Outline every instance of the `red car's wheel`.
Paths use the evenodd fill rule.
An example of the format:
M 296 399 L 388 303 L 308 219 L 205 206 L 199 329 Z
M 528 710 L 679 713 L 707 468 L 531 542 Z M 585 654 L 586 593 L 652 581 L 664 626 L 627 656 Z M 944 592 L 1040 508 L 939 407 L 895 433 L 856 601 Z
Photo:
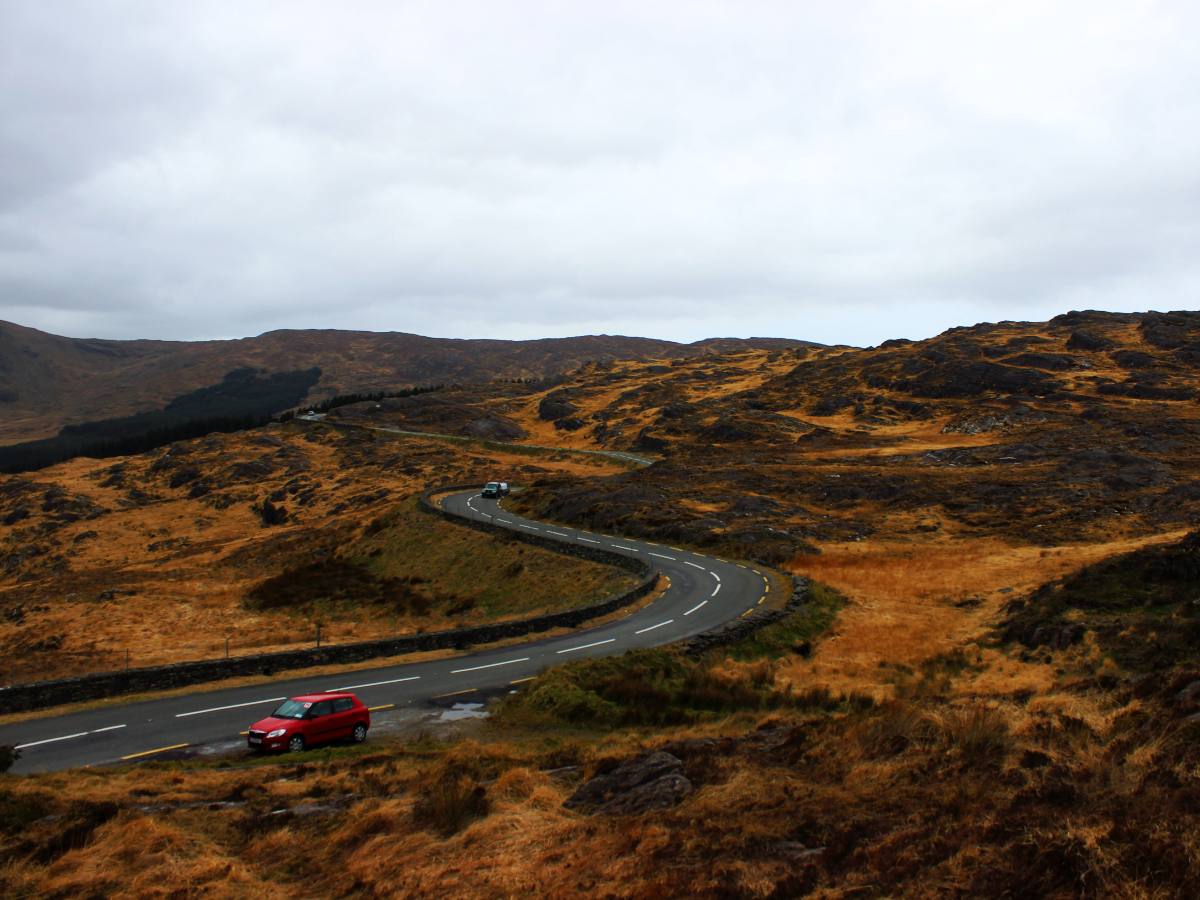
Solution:
M 297 734 L 292 736 L 291 736 L 288 742 L 288 750 L 294 752 L 299 752 L 305 750 L 305 738 L 301 735 Z
M 362 723 L 358 723 L 353 730 L 352 737 L 355 743 L 360 743 L 365 740 L 367 733 L 367 726 Z

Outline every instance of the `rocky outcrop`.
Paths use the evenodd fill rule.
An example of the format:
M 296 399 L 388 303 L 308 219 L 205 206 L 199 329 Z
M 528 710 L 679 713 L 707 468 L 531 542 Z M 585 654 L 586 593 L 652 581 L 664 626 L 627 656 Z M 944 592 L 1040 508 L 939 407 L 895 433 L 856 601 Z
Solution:
M 1110 349 L 1116 345 L 1108 339 L 1091 331 L 1077 328 L 1071 335 L 1066 344 L 1067 348 L 1071 350 L 1098 351 Z
M 640 430 L 632 448 L 636 450 L 655 451 L 664 451 L 668 446 L 668 442 L 664 439 L 655 435 L 647 427 Z
M 677 757 L 661 750 L 640 756 L 621 764 L 611 771 L 594 777 L 579 788 L 563 805 L 569 809 L 600 815 L 638 815 L 648 811 L 669 808 L 678 804 L 695 790 L 693 784 L 682 772 L 683 762 Z
M 955 417 L 943 427 L 942 433 L 979 434 L 1005 430 L 1015 427 L 1045 422 L 1048 416 L 1024 404 L 1017 404 L 1006 410 L 988 410 L 970 411 Z
M 538 417 L 544 421 L 553 421 L 572 416 L 578 412 L 578 407 L 571 402 L 569 392 L 562 390 L 558 390 L 549 394 L 540 401 L 538 408 Z
M 1038 396 L 1050 393 L 1062 386 L 1059 382 L 1038 370 L 984 361 L 954 361 L 945 362 L 911 377 L 897 381 L 892 386 L 916 396 L 935 398 L 961 398 L 996 393 L 1024 396 Z
M 1022 632 L 1009 636 L 1029 648 L 1046 647 L 1052 650 L 1061 650 L 1080 642 L 1083 638 L 1086 630 L 1083 625 L 1075 623 L 1063 625 L 1040 625 L 1029 628 Z

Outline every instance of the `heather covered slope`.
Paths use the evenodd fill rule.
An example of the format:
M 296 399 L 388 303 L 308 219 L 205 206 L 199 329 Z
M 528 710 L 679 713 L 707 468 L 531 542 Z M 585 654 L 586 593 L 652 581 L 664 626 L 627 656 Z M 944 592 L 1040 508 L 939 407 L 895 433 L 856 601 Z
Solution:
M 178 396 L 219 382 L 231 371 L 247 367 L 267 374 L 319 368 L 322 376 L 308 395 L 313 401 L 339 394 L 392 390 L 417 385 L 549 377 L 577 367 L 588 360 L 696 357 L 714 351 L 706 342 L 689 345 L 654 339 L 601 335 L 522 341 L 430 338 L 412 334 L 321 330 L 281 330 L 239 340 L 186 342 L 101 340 L 60 337 L 10 323 L 0 325 L 0 444 L 48 437 L 67 425 L 131 415 L 162 407 Z M 762 344 L 802 345 L 804 341 L 717 339 L 717 346 Z
M 551 452 L 530 456 L 510 504 L 537 516 L 763 562 L 818 583 L 813 602 L 753 637 L 701 654 L 666 648 L 570 665 L 517 687 L 467 739 L 422 737 L 276 762 L 61 774 L 9 781 L 0 800 L 15 826 L 0 834 L 1 883 L 10 894 L 149 886 L 237 894 L 269 884 L 327 897 L 365 895 L 817 896 L 1190 896 L 1200 878 L 1200 661 L 1196 527 L 1200 527 L 1200 313 L 1087 313 L 1036 323 L 1003 323 L 956 329 L 924 342 L 893 341 L 876 348 L 726 348 L 702 358 L 610 361 L 578 367 L 553 384 L 488 384 L 338 408 L 329 419 L 351 429 L 318 442 L 342 455 L 327 464 L 351 474 L 371 429 L 404 428 L 563 447 L 629 449 L 658 460 L 650 467 L 592 469 Z M 395 436 L 396 444 L 439 454 L 460 444 Z
M 461 529 L 415 510 L 415 496 L 431 483 L 530 478 L 553 469 L 611 471 L 615 468 L 599 459 L 557 461 L 451 444 L 293 424 L 185 441 L 140 455 L 101 461 L 81 459 L 24 475 L 0 477 L 0 684 L 119 668 L 126 664 L 149 665 L 220 656 L 229 638 L 231 653 L 250 653 L 311 642 L 318 621 L 326 642 L 346 642 L 516 617 L 575 606 L 616 593 L 630 578 L 614 569 Z M 479 579 L 480 567 L 495 577 Z

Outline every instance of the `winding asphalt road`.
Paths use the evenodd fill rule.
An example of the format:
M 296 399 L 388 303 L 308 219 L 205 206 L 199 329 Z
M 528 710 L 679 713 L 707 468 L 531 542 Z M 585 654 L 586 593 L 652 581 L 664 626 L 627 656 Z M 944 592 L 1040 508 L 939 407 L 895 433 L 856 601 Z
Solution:
M 494 690 L 524 681 L 553 665 L 580 658 L 616 655 L 631 649 L 667 644 L 703 632 L 751 611 L 769 592 L 769 581 L 759 570 L 658 544 L 608 536 L 525 519 L 472 491 L 445 495 L 442 506 L 449 512 L 559 541 L 593 546 L 646 560 L 670 579 L 670 588 L 646 607 L 609 623 L 565 635 L 433 661 L 356 670 L 339 675 L 288 677 L 251 686 L 210 690 L 199 687 L 191 694 L 46 717 L 0 726 L 0 745 L 18 745 L 22 755 L 11 771 L 30 772 L 157 758 L 206 745 L 235 741 L 250 723 L 267 715 L 283 698 L 307 692 L 338 689 L 352 690 L 372 708 L 409 707 L 470 690 Z

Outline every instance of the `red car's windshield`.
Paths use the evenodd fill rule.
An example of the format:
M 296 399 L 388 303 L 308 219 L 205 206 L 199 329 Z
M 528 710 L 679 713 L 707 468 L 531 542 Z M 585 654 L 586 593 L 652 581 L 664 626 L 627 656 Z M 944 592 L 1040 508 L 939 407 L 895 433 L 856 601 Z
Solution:
M 290 699 L 286 701 L 272 713 L 273 717 L 282 718 L 303 719 L 313 703 L 305 701 L 304 702 Z

